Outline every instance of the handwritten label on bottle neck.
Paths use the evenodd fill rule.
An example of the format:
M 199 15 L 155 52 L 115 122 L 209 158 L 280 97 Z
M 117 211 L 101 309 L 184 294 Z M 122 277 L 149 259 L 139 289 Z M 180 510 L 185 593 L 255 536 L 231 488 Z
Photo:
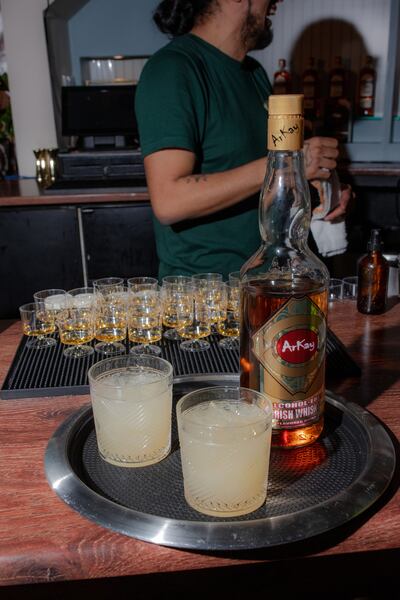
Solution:
M 303 145 L 303 133 L 304 123 L 302 115 L 269 115 L 268 122 L 268 150 L 286 150 L 293 151 L 300 150 Z

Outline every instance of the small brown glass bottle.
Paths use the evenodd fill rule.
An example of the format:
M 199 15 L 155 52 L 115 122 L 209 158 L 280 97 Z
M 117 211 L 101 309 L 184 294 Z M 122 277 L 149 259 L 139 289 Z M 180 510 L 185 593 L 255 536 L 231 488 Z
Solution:
M 359 260 L 358 267 L 358 286 L 357 307 L 358 311 L 364 314 L 380 314 L 386 309 L 387 289 L 387 285 L 389 269 L 388 261 L 384 257 L 382 253 L 382 243 L 380 237 L 380 231 L 377 229 L 373 229 L 368 244 L 368 253 Z

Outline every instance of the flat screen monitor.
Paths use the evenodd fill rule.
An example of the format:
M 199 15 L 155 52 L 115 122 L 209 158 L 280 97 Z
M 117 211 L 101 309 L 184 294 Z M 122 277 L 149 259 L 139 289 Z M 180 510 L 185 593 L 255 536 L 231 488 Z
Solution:
M 129 136 L 138 137 L 138 133 L 134 105 L 136 85 L 121 85 L 72 86 L 62 87 L 62 134 L 66 136 L 78 136 L 82 137 L 93 136 Z

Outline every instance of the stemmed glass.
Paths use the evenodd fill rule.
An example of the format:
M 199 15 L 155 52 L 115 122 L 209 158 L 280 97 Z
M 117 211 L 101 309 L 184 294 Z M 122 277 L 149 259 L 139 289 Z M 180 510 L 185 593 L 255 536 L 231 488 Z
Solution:
M 48 313 L 55 320 L 60 311 L 65 308 L 68 300 L 68 295 L 66 291 L 62 289 L 57 289 L 53 288 L 38 291 L 34 293 L 33 298 L 39 309 L 44 311 Z
M 127 323 L 127 313 L 129 294 L 126 288 L 121 284 L 105 284 L 107 285 L 95 288 L 95 337 L 98 341 L 94 348 L 97 352 L 108 356 L 125 352 L 125 346 L 121 342 L 126 339 Z
M 228 274 L 228 281 L 230 284 L 239 285 L 240 281 L 240 271 L 235 271 Z
M 61 343 L 69 347 L 63 350 L 64 357 L 72 358 L 80 358 L 88 356 L 94 352 L 93 348 L 87 344 L 94 339 L 95 313 L 95 296 L 93 288 L 77 288 L 68 292 L 68 298 L 67 307 L 60 314 L 57 319 Z
M 178 333 L 185 341 L 181 342 L 180 346 L 181 350 L 193 352 L 209 350 L 210 346 L 209 342 L 203 339 L 211 334 L 212 312 L 210 307 L 206 302 L 203 294 L 203 290 L 202 286 L 198 284 L 194 284 L 193 298 L 190 307 L 190 313 L 187 312 L 187 308 L 181 311 L 185 318 L 182 318 L 182 323 L 187 323 L 183 326 L 179 325 Z
M 201 281 L 206 282 L 220 281 L 221 282 L 223 281 L 223 277 L 222 274 L 209 272 L 210 273 L 199 273 L 192 276 L 192 279 Z
M 223 281 L 215 280 L 199 280 L 199 290 L 205 303 L 209 306 L 211 314 L 211 324 L 217 329 L 219 323 L 225 321 L 227 312 L 227 286 Z
M 28 341 L 26 346 L 31 349 L 42 349 L 51 347 L 56 344 L 56 340 L 53 338 L 47 338 L 46 335 L 54 333 L 55 327 L 54 317 L 43 309 L 43 307 L 36 303 L 29 303 L 19 307 L 23 331 L 24 335 L 35 338 Z
M 240 328 L 240 318 L 239 314 L 240 310 L 240 290 L 237 279 L 237 283 L 226 284 L 227 294 L 227 311 L 225 320 L 222 320 L 217 323 L 217 330 L 220 335 L 225 336 L 219 342 L 220 347 L 231 350 L 238 347 Z
M 132 277 L 127 280 L 128 290 L 133 292 L 141 290 L 148 290 L 152 289 L 157 290 L 158 288 L 158 279 L 151 277 Z
M 53 321 L 54 329 L 58 318 L 65 309 L 68 301 L 68 294 L 64 289 L 51 288 L 49 289 L 41 290 L 34 293 L 33 297 L 38 310 L 38 317 L 45 321 L 50 318 Z M 49 345 L 53 345 L 57 342 L 53 340 Z
M 162 339 L 162 305 L 160 291 L 157 289 L 140 289 L 130 293 L 129 297 L 128 312 L 128 339 L 138 345 L 132 346 L 130 353 L 161 355 L 161 348 L 153 343 Z
M 107 277 L 103 278 L 100 278 L 93 280 L 93 286 L 96 293 L 100 292 L 104 294 L 112 293 L 116 291 L 120 291 L 121 287 L 124 282 L 122 278 L 118 277 Z
M 163 306 L 163 324 L 167 329 L 164 333 L 164 338 L 171 340 L 181 340 L 177 330 L 178 320 L 178 311 L 182 316 L 182 307 L 187 305 L 184 299 L 193 294 L 192 288 L 193 288 L 192 278 L 187 276 L 165 276 L 162 281 L 162 288 L 161 290 Z

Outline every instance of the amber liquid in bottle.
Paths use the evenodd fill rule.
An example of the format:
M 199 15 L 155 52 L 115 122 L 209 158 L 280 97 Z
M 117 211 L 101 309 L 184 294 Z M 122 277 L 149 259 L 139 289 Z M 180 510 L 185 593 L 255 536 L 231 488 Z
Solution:
M 301 297 L 308 296 L 321 310 L 325 315 L 327 311 L 327 296 L 326 289 L 320 283 L 311 281 L 303 281 L 295 289 L 285 293 L 285 286 L 287 282 L 274 281 L 274 286 L 255 280 L 243 284 L 241 297 L 242 305 L 242 311 L 247 317 L 242 324 L 241 331 L 241 354 L 240 358 L 241 378 L 241 386 L 256 390 L 260 389 L 260 372 L 257 359 L 253 355 L 250 341 L 254 333 L 293 296 Z M 324 418 L 322 413 L 317 422 L 307 426 L 290 429 L 274 429 L 272 435 L 272 445 L 284 448 L 296 447 L 310 444 L 317 440 L 323 430 Z M 323 363 L 321 376 L 324 377 L 324 365 Z
M 382 253 L 382 244 L 379 230 L 375 229 L 371 231 L 371 238 L 368 244 L 368 254 L 361 258 L 358 264 L 358 286 L 357 307 L 358 311 L 364 314 L 379 314 L 385 312 L 387 297 L 387 286 L 389 270 L 389 265 Z
M 310 201 L 308 185 L 305 178 L 302 150 L 302 102 L 293 100 L 301 95 L 287 96 L 271 96 L 269 102 L 267 173 L 260 199 L 260 229 L 262 240 L 260 248 L 241 269 L 241 326 L 240 355 L 241 385 L 265 393 L 271 400 L 273 407 L 272 445 L 283 448 L 295 448 L 313 443 L 320 435 L 323 429 L 325 354 L 328 272 L 325 267 L 306 245 L 310 222 Z M 301 114 L 291 115 L 290 110 L 301 110 Z M 280 116 L 279 109 L 285 112 Z

